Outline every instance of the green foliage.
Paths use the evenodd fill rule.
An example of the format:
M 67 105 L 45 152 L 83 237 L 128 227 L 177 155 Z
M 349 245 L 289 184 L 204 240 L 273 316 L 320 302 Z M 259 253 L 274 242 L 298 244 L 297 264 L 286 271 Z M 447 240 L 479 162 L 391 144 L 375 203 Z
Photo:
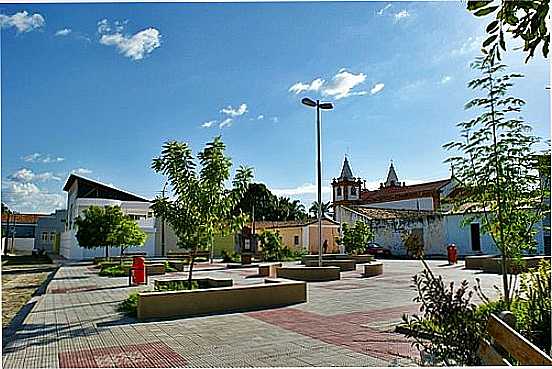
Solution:
M 524 101 L 507 94 L 513 80 L 522 76 L 520 74 L 504 74 L 505 65 L 497 65 L 487 59 L 479 58 L 473 63 L 473 67 L 481 72 L 482 76 L 469 82 L 469 88 L 483 91 L 483 96 L 472 99 L 466 105 L 466 109 L 477 109 L 482 110 L 478 116 L 468 121 L 458 123 L 462 139 L 443 146 L 448 150 L 455 151 L 455 155 L 446 160 L 454 166 L 455 179 L 459 181 L 461 193 L 453 198 L 453 204 L 456 210 L 464 212 L 466 224 L 473 221 L 480 221 L 482 231 L 490 235 L 505 258 L 519 259 L 525 250 L 534 250 L 536 226 L 550 210 L 545 200 L 550 194 L 549 186 L 544 185 L 541 174 L 549 175 L 550 170 L 543 172 L 541 160 L 533 146 L 541 140 L 532 134 L 530 126 L 519 117 Z M 507 278 L 504 267 L 503 284 L 505 300 L 509 304 L 512 284 Z
M 344 245 L 347 253 L 354 254 L 362 254 L 365 250 L 369 243 L 373 238 L 374 234 L 369 225 L 361 221 L 357 221 L 353 227 L 345 223 L 342 226 L 342 230 L 343 236 L 337 240 L 338 244 Z
M 281 260 L 284 256 L 284 252 L 285 246 L 282 245 L 282 241 L 280 235 L 278 231 L 264 230 L 259 236 L 260 243 L 262 248 L 262 257 L 264 261 L 277 261 Z
M 128 267 L 125 268 L 125 267 L 121 265 L 116 265 L 118 266 L 108 266 L 104 268 L 101 269 L 99 273 L 100 276 L 115 277 L 128 277 L 129 271 Z
M 275 196 L 263 183 L 251 183 L 242 199 L 234 209 L 234 214 L 238 214 L 242 212 L 247 214 L 253 218 L 253 207 L 256 220 L 278 221 L 293 220 L 305 220 L 307 216 L 303 205 L 297 200 L 292 201 L 288 198 Z
M 322 210 L 321 212 L 323 217 L 328 216 L 329 216 L 332 205 L 331 202 L 327 201 L 329 202 L 322 202 Z M 309 208 L 309 212 L 313 217 L 317 218 L 318 216 L 318 210 L 319 212 L 318 206 L 319 206 L 317 201 L 313 201 L 311 207 Z
M 424 244 L 420 233 L 411 231 L 407 231 L 402 234 L 401 237 L 408 255 L 410 255 L 417 259 L 421 259 L 425 256 Z
M 130 217 L 124 214 L 119 206 L 107 206 L 103 207 L 97 206 L 91 206 L 83 211 L 84 218 L 80 216 L 74 221 L 78 228 L 76 237 L 81 247 L 93 249 L 99 247 L 106 247 L 106 254 L 108 247 L 121 247 L 121 255 L 125 248 L 132 246 L 143 246 L 146 239 L 146 235 Z
M 546 352 L 551 353 L 551 266 L 549 261 L 543 260 L 537 269 L 527 273 L 523 273 L 521 277 L 520 294 L 518 301 L 518 306 L 515 313 L 518 326 L 522 334 Z
M 428 358 L 426 363 L 435 366 L 441 365 L 452 366 L 462 366 L 467 365 L 472 366 L 480 364 L 477 352 L 480 338 L 486 327 L 486 321 L 479 319 L 477 307 L 472 301 L 474 291 L 470 291 L 467 281 L 463 280 L 455 290 L 453 281 L 447 286 L 441 276 L 436 277 L 426 268 L 422 273 L 413 277 L 418 293 L 414 301 L 421 304 L 420 315 L 403 316 L 403 320 L 411 331 L 405 335 L 414 338 L 413 345 L 424 352 Z
M 484 51 L 492 61 L 501 60 L 500 50 L 506 51 L 505 32 L 510 33 L 514 39 L 521 38 L 524 43 L 524 50 L 527 54 L 526 62 L 532 57 L 539 46 L 542 42 L 542 53 L 545 58 L 548 57 L 550 37 L 546 21 L 549 9 L 549 0 L 516 1 L 506 0 L 499 1 L 467 1 L 467 9 L 472 12 L 475 16 L 482 17 L 494 13 L 494 19 L 488 25 L 486 29 L 488 36 L 483 43 Z
M 132 316 L 136 317 L 137 313 L 138 299 L 138 292 L 132 292 L 119 306 L 118 310 Z
M 240 254 L 236 252 L 231 253 L 231 254 L 225 250 L 222 250 L 221 254 L 222 260 L 222 262 L 227 263 L 235 262 L 239 262 L 241 261 Z
M 189 281 L 176 280 L 172 281 L 170 280 L 166 280 L 161 283 L 155 285 L 154 291 L 174 291 L 189 290 L 198 289 L 198 283 L 193 280 L 190 287 Z
M 165 271 L 168 272 L 177 272 L 177 269 L 173 268 L 168 261 L 165 261 Z
M 152 208 L 156 216 L 162 217 L 170 224 L 179 240 L 179 246 L 190 249 L 192 254 L 189 271 L 189 280 L 191 285 L 193 266 L 197 249 L 206 249 L 213 245 L 215 234 L 225 235 L 242 229 L 248 218 L 245 213 L 234 214 L 233 212 L 247 190 L 252 177 L 252 168 L 239 167 L 232 182 L 233 188 L 228 190 L 225 185 L 226 181 L 230 179 L 231 159 L 225 155 L 225 146 L 220 137 L 216 137 L 197 155 L 200 166 L 199 170 L 194 160 L 190 146 L 186 143 L 171 141 L 164 143 L 161 155 L 152 161 L 152 169 L 156 172 L 167 176 L 173 197 L 157 197 L 153 202 Z

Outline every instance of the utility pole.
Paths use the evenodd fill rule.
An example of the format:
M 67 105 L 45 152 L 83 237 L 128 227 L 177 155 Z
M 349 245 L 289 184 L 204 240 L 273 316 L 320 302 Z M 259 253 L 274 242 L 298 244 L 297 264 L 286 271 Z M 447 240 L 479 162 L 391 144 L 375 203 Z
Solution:
M 161 253 L 164 258 L 165 255 L 165 221 L 163 216 L 161 216 Z M 166 181 L 163 187 L 162 191 L 162 195 L 163 199 L 165 197 L 165 193 L 166 187 L 168 182 Z

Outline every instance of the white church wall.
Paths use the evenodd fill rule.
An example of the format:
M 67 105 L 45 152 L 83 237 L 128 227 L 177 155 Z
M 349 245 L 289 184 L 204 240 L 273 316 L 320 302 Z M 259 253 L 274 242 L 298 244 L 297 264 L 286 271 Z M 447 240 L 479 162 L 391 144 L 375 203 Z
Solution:
M 388 209 L 409 210 L 433 210 L 433 199 L 430 197 L 424 197 L 422 198 L 394 201 L 375 203 L 371 203 L 365 207 Z

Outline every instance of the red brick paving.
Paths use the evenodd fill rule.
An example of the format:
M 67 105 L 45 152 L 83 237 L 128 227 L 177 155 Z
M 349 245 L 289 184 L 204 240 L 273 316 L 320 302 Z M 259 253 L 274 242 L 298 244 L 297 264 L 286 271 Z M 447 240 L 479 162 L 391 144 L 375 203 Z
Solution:
M 152 342 L 154 343 L 137 344 L 73 351 L 58 353 L 60 368 L 105 368 L 109 367 L 124 368 L 170 368 L 183 367 L 187 365 L 186 360 L 181 356 L 162 342 Z
M 388 361 L 398 357 L 411 357 L 419 355 L 417 351 L 403 335 L 395 333 L 381 332 L 366 326 L 367 323 L 400 319 L 403 313 L 409 313 L 416 312 L 418 307 L 414 304 L 387 309 L 375 310 L 371 312 L 361 312 L 342 314 L 330 316 L 324 316 L 292 308 L 288 308 L 248 313 L 249 316 L 297 333 L 328 343 L 348 348 L 353 351 Z

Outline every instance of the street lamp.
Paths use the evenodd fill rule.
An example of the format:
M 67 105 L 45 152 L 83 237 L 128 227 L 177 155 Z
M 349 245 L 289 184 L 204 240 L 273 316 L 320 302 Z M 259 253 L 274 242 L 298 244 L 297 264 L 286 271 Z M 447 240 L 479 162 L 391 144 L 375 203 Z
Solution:
M 319 252 L 318 263 L 320 268 L 322 265 L 322 208 L 321 181 L 322 177 L 321 172 L 321 129 L 320 110 L 329 110 L 333 109 L 333 104 L 328 102 L 322 103 L 318 100 L 314 101 L 312 99 L 304 97 L 301 101 L 304 105 L 311 107 L 316 107 L 317 113 L 317 176 L 318 198 L 318 220 L 319 242 Z

